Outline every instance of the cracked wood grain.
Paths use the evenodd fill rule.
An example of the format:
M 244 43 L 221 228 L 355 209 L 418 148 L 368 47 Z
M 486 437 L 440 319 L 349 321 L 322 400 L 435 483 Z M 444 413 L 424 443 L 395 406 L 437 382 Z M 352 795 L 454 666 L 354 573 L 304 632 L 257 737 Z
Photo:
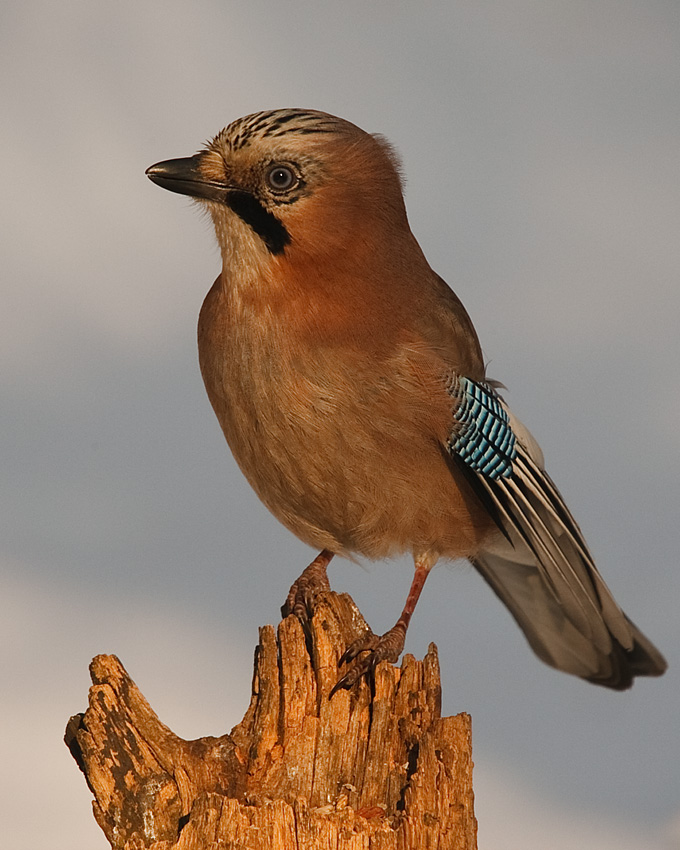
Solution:
M 473 806 L 470 718 L 465 714 L 442 718 L 437 647 L 431 645 L 423 662 L 406 655 L 400 668 L 384 663 L 377 666 L 374 679 L 328 697 L 338 677 L 338 660 L 346 648 L 367 626 L 347 594 L 323 593 L 306 634 L 297 618 L 289 615 L 277 628 L 263 626 L 256 652 L 250 704 L 242 721 L 228 734 L 186 742 L 162 723 L 115 656 L 97 656 L 90 665 L 92 684 L 87 712 L 71 717 L 64 738 L 92 790 L 94 815 L 114 850 L 317 850 L 422 850 L 476 850 L 476 823 Z

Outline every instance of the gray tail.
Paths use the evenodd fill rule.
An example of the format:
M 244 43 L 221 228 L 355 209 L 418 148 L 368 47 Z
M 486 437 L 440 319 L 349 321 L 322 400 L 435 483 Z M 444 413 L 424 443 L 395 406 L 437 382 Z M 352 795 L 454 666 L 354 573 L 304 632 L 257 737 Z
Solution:
M 513 429 L 519 439 L 511 477 L 492 480 L 464 469 L 469 482 L 494 519 L 499 530 L 492 544 L 475 557 L 473 564 L 509 610 L 538 656 L 549 665 L 604 686 L 619 690 L 629 688 L 635 676 L 659 676 L 667 669 L 662 655 L 621 610 L 596 568 L 580 530 L 551 479 L 543 469 L 540 449 L 524 426 L 511 413 Z

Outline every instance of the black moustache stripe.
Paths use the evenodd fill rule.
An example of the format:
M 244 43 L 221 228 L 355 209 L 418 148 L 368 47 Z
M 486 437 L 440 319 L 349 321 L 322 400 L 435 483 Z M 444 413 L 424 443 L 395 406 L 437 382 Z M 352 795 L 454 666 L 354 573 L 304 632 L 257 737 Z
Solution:
M 239 216 L 264 242 L 270 252 L 275 255 L 282 253 L 291 240 L 290 235 L 279 219 L 265 208 L 254 196 L 249 193 L 231 189 L 227 194 L 225 202 L 227 206 Z

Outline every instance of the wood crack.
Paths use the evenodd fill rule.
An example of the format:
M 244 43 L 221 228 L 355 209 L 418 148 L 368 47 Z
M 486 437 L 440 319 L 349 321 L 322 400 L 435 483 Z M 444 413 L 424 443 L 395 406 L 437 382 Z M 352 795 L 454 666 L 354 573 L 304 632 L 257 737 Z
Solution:
M 466 714 L 442 718 L 437 648 L 432 644 L 422 662 L 406 654 L 400 668 L 384 663 L 377 666 L 373 682 L 360 681 L 350 692 L 342 690 L 328 698 L 338 676 L 338 660 L 346 648 L 367 626 L 349 596 L 323 593 L 307 630 L 291 615 L 277 627 L 263 626 L 256 651 L 250 703 L 242 721 L 228 734 L 189 741 L 180 738 L 161 722 L 115 656 L 96 656 L 91 665 L 92 684 L 87 711 L 70 719 L 65 739 L 92 792 L 94 815 L 114 850 L 315 850 L 322 847 L 331 850 L 413 850 L 430 847 L 440 850 L 476 850 L 476 824 L 473 807 L 470 719 Z

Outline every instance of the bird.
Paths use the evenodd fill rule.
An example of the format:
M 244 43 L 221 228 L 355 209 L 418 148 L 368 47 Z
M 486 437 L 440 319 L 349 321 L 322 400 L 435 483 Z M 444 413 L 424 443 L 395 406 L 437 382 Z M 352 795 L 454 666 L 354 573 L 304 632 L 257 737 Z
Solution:
M 468 559 L 505 605 L 539 658 L 552 667 L 614 690 L 628 689 L 636 676 L 659 676 L 667 669 L 663 656 L 622 611 L 598 571 L 581 531 L 549 475 L 538 442 L 508 408 L 501 383 L 488 376 L 479 339 L 462 301 L 427 262 L 406 218 L 401 163 L 389 141 L 344 119 L 317 110 L 293 108 L 257 112 L 233 121 L 193 156 L 159 162 L 146 169 L 147 176 L 160 187 L 192 198 L 210 213 L 223 265 L 201 308 L 198 325 L 199 364 L 210 402 L 241 471 L 267 508 L 298 538 L 321 552 L 293 584 L 282 611 L 305 619 L 328 584 L 327 567 L 333 557 L 383 559 L 407 553 L 414 558 L 414 576 L 404 608 L 394 626 L 381 636 L 369 630 L 347 648 L 339 663 L 348 666 L 331 693 L 350 688 L 382 661 L 396 662 L 404 649 L 407 629 L 427 576 L 438 560 Z

